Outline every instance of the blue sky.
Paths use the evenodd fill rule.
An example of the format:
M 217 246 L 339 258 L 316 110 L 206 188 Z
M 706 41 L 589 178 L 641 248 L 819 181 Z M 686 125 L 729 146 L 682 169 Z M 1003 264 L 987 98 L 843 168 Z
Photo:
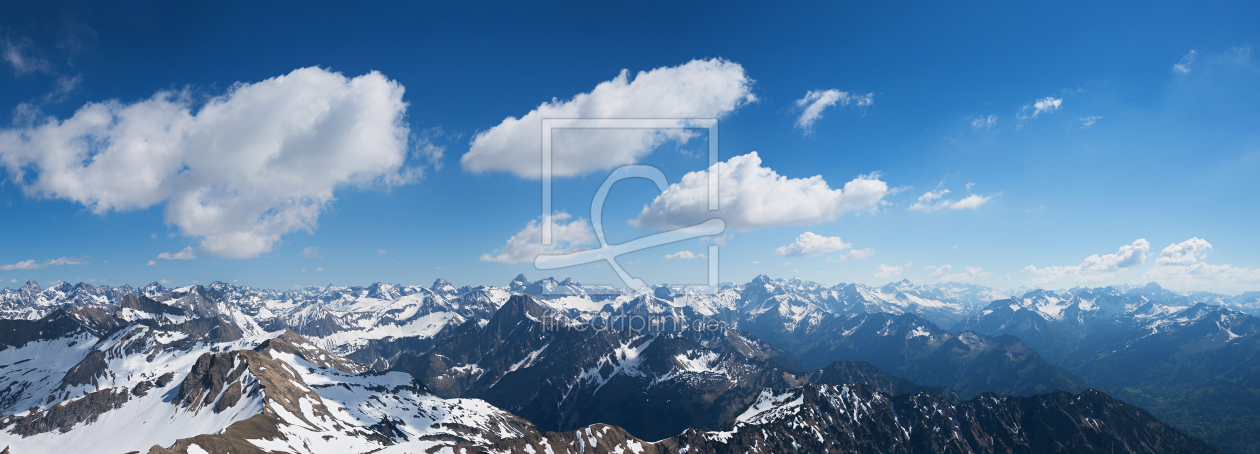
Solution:
M 1255 56 L 1260 8 L 1254 2 L 1037 4 L 1017 2 L 754 5 L 662 3 L 600 6 L 583 3 L 429 5 L 406 3 L 177 6 L 173 5 L 10 2 L 0 10 L 0 280 L 14 288 L 26 279 L 122 284 L 228 281 L 264 287 L 391 282 L 425 285 L 440 276 L 458 285 L 502 284 L 522 272 L 531 278 L 572 276 L 585 284 L 620 282 L 605 264 L 542 272 L 522 258 L 542 247 L 510 242 L 541 215 L 540 183 L 523 164 L 538 150 L 530 125 L 514 133 L 506 118 L 557 115 L 677 118 L 679 113 L 719 117 L 721 167 L 770 170 L 783 178 L 722 179 L 732 196 L 720 256 L 722 281 L 744 281 L 760 273 L 825 282 L 962 281 L 998 287 L 1101 285 L 1155 281 L 1174 288 L 1232 293 L 1260 289 L 1260 200 L 1260 56 Z M 570 137 L 573 174 L 555 178 L 555 202 L 572 241 L 544 251 L 567 252 L 590 247 L 590 199 L 615 164 L 656 165 L 673 184 L 706 167 L 704 136 L 632 135 L 648 145 L 593 131 Z M 617 183 L 603 213 L 609 242 L 622 243 L 705 214 L 666 211 L 685 188 L 663 197 L 649 181 L 637 180 Z M 665 259 L 666 255 L 707 253 L 710 237 L 654 247 L 620 257 L 626 271 L 651 283 L 704 283 L 705 259 Z

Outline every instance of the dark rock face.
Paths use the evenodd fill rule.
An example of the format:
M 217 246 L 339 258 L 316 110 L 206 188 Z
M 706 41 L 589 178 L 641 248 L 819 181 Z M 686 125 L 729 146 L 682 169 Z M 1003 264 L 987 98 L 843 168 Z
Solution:
M 206 353 L 199 357 L 191 370 L 185 377 L 172 403 L 191 409 L 195 409 L 215 404 L 214 410 L 217 414 L 227 407 L 234 405 L 241 395 L 238 388 L 235 393 L 230 392 L 225 394 L 220 398 L 220 394 L 224 389 L 225 384 L 235 382 L 247 369 L 247 363 L 242 361 L 237 366 L 237 356 L 235 352 L 228 352 L 215 354 Z M 215 399 L 220 399 L 216 404 Z
M 83 333 L 92 333 L 83 322 L 64 310 L 57 310 L 40 319 L 36 320 L 14 320 L 0 319 L 0 344 L 0 348 L 20 348 L 30 342 L 71 336 Z
M 67 432 L 77 424 L 94 422 L 102 413 L 119 408 L 129 400 L 130 394 L 126 388 L 107 388 L 89 394 L 81 398 L 52 406 L 46 410 L 36 409 L 28 414 L 20 417 L 7 417 L 0 420 L 0 430 L 6 430 L 24 437 L 54 431 Z
M 186 315 L 184 310 L 167 304 L 162 303 L 145 296 L 126 295 L 119 299 L 118 307 L 131 309 L 157 315 L 167 314 L 179 316 Z
M 767 390 L 741 417 L 735 426 L 720 432 L 687 431 L 679 435 L 653 443 L 637 439 L 616 426 L 596 425 L 570 432 L 537 434 L 492 445 L 489 450 L 571 453 L 595 452 L 704 453 L 864 452 L 901 453 L 928 452 L 986 453 L 1214 453 L 1219 451 L 1199 439 L 1181 433 L 1139 409 L 1092 390 L 1075 395 L 1063 392 L 1026 397 L 999 397 L 989 393 L 957 405 L 930 393 L 889 396 L 861 384 L 839 386 L 813 385 L 776 392 Z
M 108 367 L 105 360 L 106 357 L 104 352 L 95 350 L 90 353 L 81 361 L 70 369 L 67 372 L 63 379 L 61 387 L 62 389 L 74 386 L 90 385 L 96 387 L 98 383 L 97 379 L 101 377 L 105 374 Z

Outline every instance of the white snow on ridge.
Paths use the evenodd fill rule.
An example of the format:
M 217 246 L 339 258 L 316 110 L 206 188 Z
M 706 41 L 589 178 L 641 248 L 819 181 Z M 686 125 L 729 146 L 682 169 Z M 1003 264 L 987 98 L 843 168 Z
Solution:
M 753 405 L 746 410 L 735 419 L 736 424 L 756 425 L 769 423 L 795 413 L 797 408 L 803 403 L 804 397 L 798 388 L 777 394 L 769 389 L 763 390 Z M 788 401 L 794 397 L 796 399 Z
M 350 353 L 364 346 L 371 340 L 382 339 L 390 337 L 397 338 L 407 337 L 428 338 L 435 336 L 446 326 L 463 324 L 464 319 L 454 312 L 434 312 L 411 321 L 401 326 L 389 323 L 369 324 L 369 329 L 340 331 L 324 337 L 310 337 L 310 340 L 320 347 L 334 354 L 342 355 Z

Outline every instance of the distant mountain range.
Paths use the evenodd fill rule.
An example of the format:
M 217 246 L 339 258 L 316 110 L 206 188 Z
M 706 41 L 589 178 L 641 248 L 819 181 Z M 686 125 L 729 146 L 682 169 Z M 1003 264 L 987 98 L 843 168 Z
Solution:
M 1213 448 L 1089 387 L 1112 394 L 1231 452 L 1256 452 L 1249 434 L 1257 387 L 1257 319 L 1244 312 L 1257 295 L 1181 294 L 1152 286 L 1022 292 L 1019 296 L 968 284 L 915 285 L 907 281 L 874 287 L 758 277 L 747 283 L 708 288 L 588 288 L 568 279 L 531 281 L 520 275 L 505 286 L 456 287 L 440 278 L 430 288 L 379 283 L 364 287 L 322 287 L 277 291 L 220 283 L 168 289 L 157 283 L 138 288 L 57 283 L 46 289 L 34 282 L 0 292 L 0 441 L 16 453 L 72 450 L 127 421 L 147 428 L 116 443 L 119 452 L 245 452 L 305 445 L 310 452 L 363 452 L 401 447 L 475 446 L 493 451 L 552 448 L 557 452 L 579 452 L 576 443 L 662 452 L 783 452 L 770 447 L 805 446 L 809 449 L 900 451 L 954 449 L 964 452 L 1056 452 L 1052 445 L 1092 452 L 1211 452 Z M 947 421 L 913 409 L 928 405 L 953 412 Z M 1047 428 L 1045 434 L 1015 429 L 1029 424 Z M 774 418 L 748 415 L 779 407 Z M 790 411 L 801 398 L 812 404 Z M 934 436 L 908 435 L 930 429 Z
M 1193 295 L 1183 295 L 1152 284 L 1124 291 L 1115 288 L 1077 289 L 1059 293 L 1046 291 L 1030 292 L 1021 297 L 995 301 L 981 312 L 954 326 L 956 330 L 970 330 L 991 335 L 1013 335 L 1088 381 L 1093 386 L 1151 411 L 1158 417 L 1233 452 L 1260 453 L 1260 329 L 1260 319 L 1229 307 L 1206 304 Z

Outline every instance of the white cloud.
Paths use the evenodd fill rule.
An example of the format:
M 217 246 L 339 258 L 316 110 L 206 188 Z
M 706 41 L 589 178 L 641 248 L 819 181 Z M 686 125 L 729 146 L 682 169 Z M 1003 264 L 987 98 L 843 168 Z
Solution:
M 388 253 L 388 250 L 386 249 L 376 249 L 376 253 L 379 255 L 384 255 Z
M 815 256 L 844 249 L 850 248 L 851 244 L 843 242 L 840 237 L 828 237 L 820 235 L 807 231 L 798 236 L 792 244 L 778 247 L 773 254 L 788 257 Z
M 965 209 L 976 209 L 990 201 L 993 196 L 983 196 L 972 194 L 955 202 L 948 207 L 950 210 Z
M 1205 240 L 1195 237 L 1180 243 L 1174 243 L 1163 249 L 1156 261 L 1156 265 L 1145 273 L 1145 278 L 1160 280 L 1172 285 L 1202 289 L 1218 289 L 1232 285 L 1260 283 L 1260 270 L 1233 266 L 1228 264 L 1214 265 L 1204 262 L 1213 246 Z
M 200 250 L 219 257 L 250 258 L 271 251 L 283 235 L 299 230 L 314 231 L 319 214 L 334 201 L 334 190 L 345 187 L 384 189 L 414 181 L 423 173 L 407 164 L 409 128 L 404 119 L 407 104 L 402 101 L 404 87 L 376 72 L 353 78 L 312 66 L 256 83 L 236 83 L 224 94 L 199 103 L 190 92 L 160 91 L 150 98 L 129 104 L 114 100 L 84 105 L 65 121 L 49 117 L 41 124 L 0 130 L 0 162 L 28 196 L 65 199 L 80 203 L 96 214 L 147 208 L 164 203 L 165 222 L 179 226 L 183 235 L 201 238 Z
M 1036 100 L 1033 104 L 1024 106 L 1016 113 L 1017 123 L 1017 129 L 1021 128 L 1025 122 L 1044 113 L 1052 113 L 1060 109 L 1062 105 L 1063 99 L 1050 96 Z
M 934 278 L 939 278 L 952 269 L 951 265 L 946 264 L 941 266 L 928 266 L 923 269 L 925 270 L 932 271 L 929 273 L 929 277 Z
M 542 245 L 542 235 L 541 218 L 529 221 L 526 227 L 508 239 L 504 247 L 481 256 L 479 260 L 491 262 L 508 263 L 533 262 L 539 255 L 550 254 L 565 254 L 579 250 L 581 246 L 596 242 L 596 236 L 591 226 L 586 220 L 579 218 L 567 223 L 562 222 L 573 217 L 567 213 L 561 212 L 553 216 L 552 245 Z
M 61 76 L 56 79 L 54 83 L 54 90 L 44 97 L 44 102 L 60 102 L 64 100 L 66 95 L 76 90 L 81 84 L 83 79 L 81 75 L 73 76 Z
M 944 281 L 953 281 L 957 282 L 977 280 L 991 275 L 994 273 L 985 271 L 980 267 L 965 266 L 965 272 L 949 274 L 945 274 L 952 270 L 952 265 L 947 264 L 940 266 L 929 266 L 924 268 L 924 270 L 931 271 L 928 277 Z
M 993 127 L 997 121 L 997 117 L 993 115 L 989 115 L 986 117 L 980 117 L 972 120 L 971 124 L 973 127 L 973 129 L 987 129 Z
M 1087 128 L 1093 125 L 1099 120 L 1103 118 L 1102 116 L 1090 116 L 1084 117 L 1079 119 L 1081 123 L 1081 128 Z
M 834 258 L 828 257 L 824 262 L 841 262 L 849 260 L 847 259 L 863 260 L 872 256 L 875 254 L 875 250 L 868 248 L 863 249 L 854 249 L 849 251 Z
M 1191 71 L 1193 62 L 1196 60 L 1197 54 L 1196 50 L 1190 50 L 1187 54 L 1182 57 L 1179 62 L 1173 65 L 1172 71 L 1179 74 L 1187 74 Z
M 158 263 L 154 260 L 150 260 L 147 262 L 147 266 L 153 266 L 157 264 Z
M 316 268 L 315 271 L 318 272 L 322 272 L 325 270 L 322 267 L 320 268 Z
M 796 122 L 796 127 L 804 130 L 807 134 L 811 132 L 814 123 L 822 117 L 822 110 L 835 105 L 846 106 L 853 103 L 860 107 L 864 107 L 873 104 L 873 93 L 858 95 L 835 89 L 827 90 L 811 90 L 806 93 L 805 97 L 796 101 L 795 105 L 803 110 Z
M 322 254 L 320 254 L 319 248 L 313 247 L 307 246 L 309 247 L 304 248 L 302 252 L 303 257 L 315 259 L 313 258 L 322 258 Z
M 806 178 L 788 178 L 767 167 L 762 167 L 760 158 L 756 152 L 745 155 L 732 157 L 727 162 L 718 164 L 720 187 L 720 210 L 714 212 L 708 211 L 708 172 L 703 170 L 689 173 L 646 206 L 631 224 L 640 227 L 666 229 L 694 225 L 715 217 L 723 219 L 729 229 L 752 229 L 785 225 L 805 225 L 831 221 L 847 212 L 874 210 L 889 191 L 886 183 L 878 179 L 878 175 L 861 176 L 845 184 L 843 189 L 831 189 L 821 176 Z
M 688 260 L 698 258 L 704 258 L 706 254 L 696 254 L 692 252 L 687 250 L 683 250 L 678 252 L 665 255 L 663 259 L 677 259 Z
M 1186 266 L 1201 262 L 1206 256 L 1213 246 L 1205 240 L 1195 237 L 1183 242 L 1172 244 L 1163 249 L 1156 261 L 1157 266 L 1167 265 Z
M 527 178 L 541 178 L 541 119 L 546 118 L 627 118 L 653 119 L 720 118 L 757 99 L 751 92 L 753 82 L 739 64 L 720 59 L 696 60 L 676 67 L 664 67 L 639 73 L 631 80 L 629 72 L 625 69 L 616 78 L 599 84 L 591 92 L 579 94 L 568 100 L 552 99 L 520 118 L 510 117 L 499 124 L 474 136 L 469 151 L 461 157 L 462 168 L 471 172 L 506 171 Z M 684 142 L 695 135 L 694 130 L 674 129 L 622 129 L 597 131 L 558 130 L 553 133 L 553 176 L 570 176 L 634 163 L 659 145 L 669 141 Z
M 11 264 L 0 265 L 0 270 L 27 270 L 48 268 L 53 266 L 72 265 L 80 265 L 87 264 L 90 256 L 76 258 L 72 257 L 64 257 L 38 262 L 34 260 L 26 260 Z
M 15 42 L 6 38 L 4 42 L 2 57 L 6 62 L 10 64 L 16 74 L 20 75 L 35 72 L 52 73 L 52 65 L 46 60 L 33 55 L 29 51 L 31 45 L 28 39 L 20 42 Z
M 436 142 L 441 139 L 458 139 L 463 134 L 454 134 L 446 132 L 440 125 L 423 130 L 420 134 L 414 138 L 415 142 L 415 156 L 427 162 L 437 170 L 442 170 L 446 149 L 445 145 L 437 145 Z
M 1116 253 L 1103 255 L 1092 255 L 1086 258 L 1080 265 L 1068 266 L 1051 266 L 1040 268 L 1029 265 L 1021 271 L 1035 274 L 1041 277 L 1029 280 L 1028 284 L 1040 284 L 1055 281 L 1064 277 L 1074 277 L 1079 282 L 1092 282 L 1102 280 L 1110 277 L 1115 273 L 1144 263 L 1151 244 L 1146 239 L 1138 239 L 1131 244 L 1120 247 Z
M 1042 113 L 1052 113 L 1060 108 L 1063 100 L 1060 98 L 1047 97 L 1039 100 L 1034 103 L 1034 111 L 1032 115 L 1034 118 Z
M 925 193 L 917 199 L 916 203 L 913 204 L 907 209 L 915 211 L 929 212 L 947 208 L 953 202 L 946 200 L 941 200 L 944 195 L 951 192 L 947 189 L 935 189 Z
M 912 262 L 899 266 L 892 266 L 885 264 L 879 265 L 874 276 L 877 277 L 888 277 L 901 275 L 904 270 L 910 267 L 913 263 Z
M 171 260 L 190 260 L 196 258 L 194 248 L 190 246 L 176 253 L 164 252 L 160 253 L 157 257 L 158 259 Z
M 936 189 L 927 192 L 920 196 L 915 203 L 908 207 L 909 211 L 932 212 L 946 209 L 951 210 L 970 209 L 974 210 L 986 204 L 1001 193 L 986 196 L 971 194 L 961 199 L 953 200 L 944 198 L 945 195 L 952 193 L 947 189 Z M 967 189 L 969 190 L 975 183 L 967 183 Z

